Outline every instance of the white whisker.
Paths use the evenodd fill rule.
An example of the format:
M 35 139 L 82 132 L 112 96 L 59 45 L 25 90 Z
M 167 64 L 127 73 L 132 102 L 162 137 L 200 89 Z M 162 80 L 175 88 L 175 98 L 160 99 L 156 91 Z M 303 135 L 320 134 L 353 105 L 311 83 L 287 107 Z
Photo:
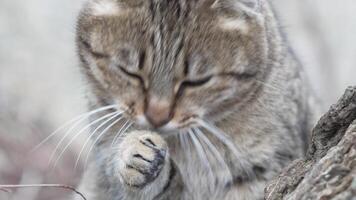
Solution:
M 120 119 L 119 117 L 114 123 L 116 123 L 123 119 L 123 118 L 124 117 L 119 115 L 122 115 L 123 112 L 120 112 L 116 114 L 108 119 L 97 127 L 96 128 L 95 130 L 91 132 L 83 145 L 80 151 L 77 160 L 76 158 L 75 166 L 74 168 L 76 169 L 78 165 L 82 154 L 85 148 L 90 141 L 91 139 L 97 132 L 99 130 L 109 122 L 113 119 L 117 117 L 120 116 Z
M 185 155 L 186 153 L 185 157 L 186 161 L 187 161 L 191 160 L 189 158 L 191 150 L 191 144 L 188 137 L 189 135 L 189 133 L 185 132 L 184 133 L 182 132 L 179 134 L 182 140 L 182 143 L 184 147 Z
M 58 128 L 48 136 L 44 139 L 37 145 L 32 149 L 30 153 L 32 153 L 36 151 L 37 150 L 51 138 L 62 130 L 66 128 L 68 126 L 74 123 L 79 120 L 86 118 L 94 114 L 117 107 L 117 105 L 111 105 L 109 106 L 101 107 L 92 111 L 91 111 L 81 114 L 78 116 L 72 119 L 64 124 Z
M 206 168 L 208 171 L 211 178 L 211 182 L 214 182 L 214 176 L 211 165 L 210 164 L 207 156 L 206 153 L 203 148 L 201 144 L 197 138 L 194 131 L 193 130 L 189 130 L 189 136 L 190 136 L 197 151 L 198 155 L 200 159 L 203 163 L 203 164 Z
M 228 147 L 232 152 L 236 158 L 236 162 L 246 175 L 250 177 L 255 177 L 255 175 L 252 170 L 252 165 L 248 160 L 248 159 L 236 145 L 232 142 L 233 140 L 228 136 L 220 129 L 214 125 L 211 124 L 202 120 L 197 120 L 198 123 L 204 128 L 216 137 Z
M 52 163 L 53 159 L 59 148 L 64 141 L 66 137 L 68 137 L 75 128 L 75 127 L 81 123 L 81 121 L 79 121 L 69 129 L 62 138 L 57 145 L 54 150 L 50 157 L 49 164 L 50 165 Z M 117 111 L 105 115 L 101 117 L 100 118 L 95 120 L 87 125 L 86 125 L 84 129 L 86 129 L 91 126 L 111 116 L 116 114 L 117 112 Z
M 74 141 L 76 138 L 86 130 L 92 127 L 91 126 L 90 124 L 86 126 L 82 129 L 75 135 L 72 138 L 60 153 L 56 161 L 55 160 L 54 168 L 55 168 L 61 157 L 67 149 Z M 99 125 L 99 126 L 103 126 L 104 125 L 111 120 L 118 116 L 122 114 L 122 112 L 116 112 L 111 114 L 114 114 L 112 115 L 114 116 L 110 115 L 110 118 Z
M 101 139 L 99 138 L 102 138 L 106 132 L 108 132 L 109 129 L 114 125 L 121 120 L 122 119 L 118 120 L 117 120 L 104 129 L 98 136 L 93 143 L 90 148 L 86 157 L 84 164 L 85 167 L 89 159 L 90 154 L 98 141 Z
M 223 158 L 221 154 L 217 149 L 213 143 L 212 145 L 212 143 L 199 128 L 196 128 L 194 129 L 196 133 L 198 138 L 201 138 L 203 141 L 208 147 L 213 154 L 216 159 L 217 159 L 219 163 L 228 173 L 228 179 L 230 179 L 225 181 L 231 181 L 233 179 L 232 176 L 230 169 Z
M 188 148 L 187 145 L 184 140 L 184 133 L 180 132 L 179 131 L 178 138 L 179 136 L 180 146 L 183 151 L 184 151 Z
M 125 122 L 125 123 L 117 133 L 114 138 L 111 145 L 111 148 L 113 148 L 113 147 L 117 141 L 117 140 L 120 136 L 121 134 L 127 131 L 127 129 L 129 129 L 132 125 L 133 123 L 128 120 Z
M 179 136 L 181 144 L 181 149 L 183 152 L 184 153 L 183 158 L 186 164 L 185 165 L 189 167 L 187 168 L 184 169 L 188 169 L 192 166 L 195 166 L 195 164 L 191 158 L 191 144 L 189 138 L 189 133 L 184 131 L 179 131 Z M 183 181 L 185 185 L 189 185 L 192 180 L 192 176 L 188 175 L 193 172 L 188 171 L 187 170 L 186 175 L 182 176 L 182 181 Z M 187 187 L 188 192 L 192 192 L 191 189 L 192 188 Z

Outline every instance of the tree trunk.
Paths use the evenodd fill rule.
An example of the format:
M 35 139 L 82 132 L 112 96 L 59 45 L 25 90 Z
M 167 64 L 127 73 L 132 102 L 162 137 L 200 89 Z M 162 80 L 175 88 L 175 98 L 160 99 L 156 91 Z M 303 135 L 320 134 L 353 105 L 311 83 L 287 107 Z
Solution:
M 322 117 L 312 132 L 312 140 L 306 158 L 295 161 L 288 167 L 274 180 L 269 185 L 266 189 L 265 200 L 327 200 L 331 199 L 340 200 L 356 200 L 356 87 L 351 87 L 346 90 L 344 95 L 337 104 L 332 106 L 330 110 Z

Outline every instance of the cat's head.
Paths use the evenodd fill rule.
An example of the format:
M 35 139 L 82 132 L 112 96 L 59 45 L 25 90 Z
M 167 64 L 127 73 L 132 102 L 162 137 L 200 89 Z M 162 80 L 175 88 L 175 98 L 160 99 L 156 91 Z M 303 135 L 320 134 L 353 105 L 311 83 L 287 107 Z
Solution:
M 86 5 L 79 18 L 77 39 L 83 70 L 89 79 L 98 102 L 116 103 L 126 110 L 129 118 L 135 123 L 142 126 L 148 126 L 163 130 L 175 130 L 193 126 L 196 119 L 213 120 L 221 119 L 232 111 L 246 106 L 246 102 L 250 101 L 261 86 L 259 83 L 266 73 L 268 52 L 266 30 L 261 3 L 257 0 L 91 0 Z

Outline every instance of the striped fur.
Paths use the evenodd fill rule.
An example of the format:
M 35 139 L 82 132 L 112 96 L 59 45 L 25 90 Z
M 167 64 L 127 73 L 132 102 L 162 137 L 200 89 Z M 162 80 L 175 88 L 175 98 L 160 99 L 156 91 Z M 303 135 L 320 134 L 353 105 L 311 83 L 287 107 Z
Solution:
M 79 17 L 77 37 L 78 50 L 82 63 L 82 71 L 88 83 L 89 102 L 92 109 L 111 104 L 118 104 L 126 111 L 124 117 L 133 124 L 119 139 L 114 148 L 110 146 L 118 130 L 125 126 L 123 122 L 114 125 L 96 144 L 96 149 L 82 182 L 81 189 L 94 200 L 180 199 L 184 200 L 223 199 L 251 200 L 263 199 L 263 190 L 266 183 L 291 161 L 303 156 L 307 141 L 306 135 L 310 128 L 309 123 L 313 113 L 310 109 L 309 102 L 311 98 L 301 67 L 291 52 L 279 29 L 277 21 L 267 1 L 247 0 L 102 0 L 98 12 L 93 13 L 93 5 L 97 7 L 99 0 L 93 0 L 88 2 Z M 167 123 L 159 128 L 152 128 L 145 114 L 148 104 L 151 100 L 166 102 L 171 117 Z M 112 14 L 113 2 L 119 8 L 118 15 Z

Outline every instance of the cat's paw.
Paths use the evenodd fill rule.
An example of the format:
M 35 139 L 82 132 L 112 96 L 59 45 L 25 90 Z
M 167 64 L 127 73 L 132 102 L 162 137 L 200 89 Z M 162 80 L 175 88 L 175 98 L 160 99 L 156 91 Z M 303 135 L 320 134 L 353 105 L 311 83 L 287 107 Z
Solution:
M 119 172 L 120 178 L 123 183 L 130 187 L 141 188 L 152 182 L 157 179 L 163 170 L 165 165 L 169 162 L 168 153 L 168 147 L 165 141 L 157 134 L 151 132 L 143 131 L 136 131 L 127 135 L 119 145 L 119 160 L 120 160 L 118 172 Z

